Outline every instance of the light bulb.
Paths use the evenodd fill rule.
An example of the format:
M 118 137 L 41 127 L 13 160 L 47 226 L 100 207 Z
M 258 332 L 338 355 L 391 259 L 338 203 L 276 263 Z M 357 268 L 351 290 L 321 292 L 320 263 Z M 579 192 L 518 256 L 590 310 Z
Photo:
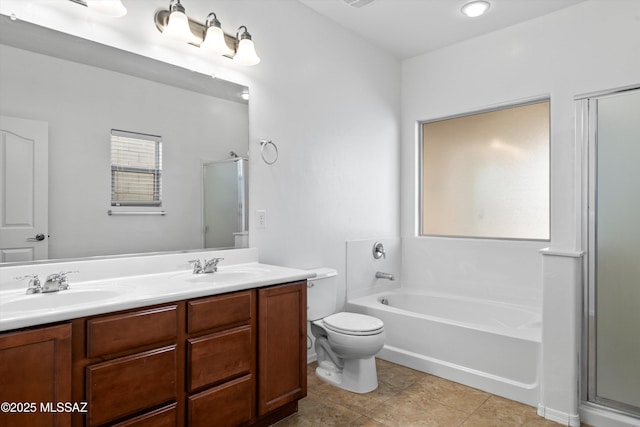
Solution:
M 240 26 L 236 35 L 238 42 L 235 55 L 233 61 L 241 65 L 251 66 L 259 63 L 260 59 L 257 55 L 251 36 L 245 26 Z M 243 29 L 242 33 L 239 32 Z
M 221 55 L 232 55 L 233 52 L 226 43 L 224 33 L 220 27 L 213 26 L 209 26 L 206 31 L 204 42 L 199 46 L 203 49 L 216 54 Z
M 240 40 L 236 54 L 233 59 L 234 61 L 241 65 L 249 66 L 258 64 L 260 62 L 260 58 L 257 55 L 254 44 L 249 38 Z
M 188 18 L 184 12 L 179 10 L 173 10 L 169 16 L 167 25 L 164 29 L 162 34 L 172 39 L 188 43 L 193 42 L 197 42 L 198 40 L 190 30 Z

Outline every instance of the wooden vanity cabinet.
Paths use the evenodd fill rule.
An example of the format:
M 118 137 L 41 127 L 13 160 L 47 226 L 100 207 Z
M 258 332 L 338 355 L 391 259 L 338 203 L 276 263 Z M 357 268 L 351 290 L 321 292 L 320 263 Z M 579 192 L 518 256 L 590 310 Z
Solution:
M 190 427 L 227 426 L 249 425 L 255 419 L 256 357 L 256 291 L 251 290 L 204 298 L 187 302 L 186 378 L 187 402 L 186 425 Z
M 179 304 L 167 304 L 160 306 L 138 309 L 74 320 L 74 398 L 80 401 L 86 401 L 88 412 L 84 420 L 87 427 L 100 426 L 122 421 L 132 422 L 131 418 L 153 419 L 153 417 L 170 418 L 170 406 L 177 406 L 181 385 L 178 368 L 181 363 L 178 335 Z M 79 416 L 76 425 L 83 425 Z M 157 409 L 166 409 L 158 414 Z M 174 411 L 174 421 L 178 413 Z
M 19 331 L 0 334 L 0 402 L 9 402 L 13 407 L 4 408 L 0 413 L 0 426 L 61 427 L 70 426 L 70 413 L 52 411 L 57 402 L 71 402 L 71 326 L 67 323 L 61 325 L 33 328 Z M 6 408 L 17 412 L 5 412 Z
M 86 412 L 24 414 L 24 418 L 12 418 L 13 414 L 0 413 L 0 425 L 99 427 L 132 427 L 267 426 L 297 411 L 297 401 L 306 395 L 306 280 L 280 285 L 170 303 L 75 319 L 69 323 L 0 334 L 0 401 L 47 402 L 86 402 Z
M 306 346 L 306 320 L 307 306 L 306 299 L 307 281 L 258 289 L 259 309 L 259 343 L 258 356 L 259 360 L 258 371 L 258 414 L 262 415 L 280 408 L 295 405 L 294 411 L 297 410 L 297 401 L 307 395 Z

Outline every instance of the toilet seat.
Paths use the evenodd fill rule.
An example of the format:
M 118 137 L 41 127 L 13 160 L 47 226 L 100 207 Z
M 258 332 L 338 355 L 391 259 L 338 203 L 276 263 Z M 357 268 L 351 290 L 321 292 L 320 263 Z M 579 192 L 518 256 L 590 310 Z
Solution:
M 384 329 L 384 325 L 381 319 L 370 316 L 356 313 L 340 312 L 331 315 L 323 319 L 322 323 L 325 328 L 331 331 L 347 335 L 362 336 L 375 335 L 381 333 Z

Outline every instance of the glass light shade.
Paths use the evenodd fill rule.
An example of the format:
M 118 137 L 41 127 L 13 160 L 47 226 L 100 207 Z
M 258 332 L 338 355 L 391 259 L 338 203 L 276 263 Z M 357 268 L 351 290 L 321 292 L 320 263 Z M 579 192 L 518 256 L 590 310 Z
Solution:
M 111 17 L 121 17 L 127 14 L 127 10 L 121 0 L 86 0 L 87 7 L 92 10 L 100 14 Z
M 224 33 L 220 27 L 211 26 L 207 28 L 207 29 L 204 41 L 200 46 L 201 48 L 213 53 L 220 55 L 232 55 L 233 52 L 226 43 Z
M 477 17 L 483 15 L 490 7 L 490 3 L 486 1 L 474 1 L 464 5 L 461 9 L 463 14 L 469 17 Z
M 251 39 L 244 38 L 240 40 L 236 53 L 236 54 L 233 58 L 234 62 L 243 65 L 249 66 L 258 64 L 260 62 L 260 58 L 256 55 L 255 47 Z
M 172 39 L 188 43 L 199 41 L 193 34 L 190 29 L 187 15 L 179 11 L 173 11 L 169 16 L 167 25 L 164 29 L 162 34 Z

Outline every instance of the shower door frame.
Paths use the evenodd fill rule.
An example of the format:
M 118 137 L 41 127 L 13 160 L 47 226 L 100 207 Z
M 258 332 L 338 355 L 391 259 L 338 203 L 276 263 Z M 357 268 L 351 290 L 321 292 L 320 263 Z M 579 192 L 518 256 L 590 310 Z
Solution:
M 575 98 L 576 104 L 576 142 L 578 165 L 578 182 L 581 182 L 581 246 L 586 252 L 585 262 L 583 266 L 583 299 L 581 373 L 580 396 L 582 405 L 593 409 L 606 411 L 626 417 L 639 418 L 640 414 L 637 407 L 597 396 L 597 370 L 596 301 L 596 245 L 597 241 L 596 230 L 597 213 L 596 209 L 597 195 L 596 191 L 597 181 L 597 134 L 598 100 L 614 96 L 626 92 L 640 90 L 640 85 L 626 87 L 579 96 Z

